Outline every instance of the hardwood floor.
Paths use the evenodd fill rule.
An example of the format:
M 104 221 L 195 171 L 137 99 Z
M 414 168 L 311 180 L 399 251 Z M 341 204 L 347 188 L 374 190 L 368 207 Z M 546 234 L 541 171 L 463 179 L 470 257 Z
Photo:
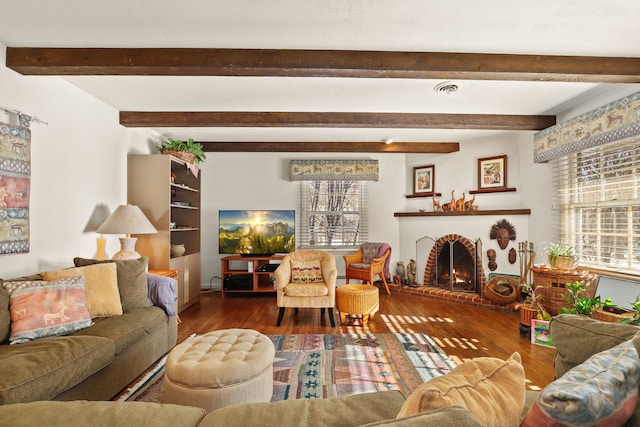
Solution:
M 531 344 L 529 340 L 518 335 L 519 315 L 515 313 L 419 295 L 396 293 L 390 295 L 380 292 L 380 310 L 374 319 L 363 327 L 360 323 L 340 325 L 339 318 L 335 313 L 336 327 L 331 328 L 327 315 L 321 318 L 319 309 L 300 309 L 297 316 L 292 309 L 287 309 L 281 327 L 275 326 L 278 312 L 274 295 L 227 294 L 222 302 L 220 292 L 205 292 L 201 294 L 200 302 L 179 314 L 183 323 L 179 324 L 178 343 L 194 333 L 200 334 L 219 329 L 238 328 L 254 329 L 264 334 L 322 334 L 418 332 L 430 335 L 448 355 L 458 362 L 477 357 L 490 356 L 506 359 L 515 351 L 521 355 L 529 389 L 539 390 L 552 381 L 554 376 L 553 365 L 554 349 Z

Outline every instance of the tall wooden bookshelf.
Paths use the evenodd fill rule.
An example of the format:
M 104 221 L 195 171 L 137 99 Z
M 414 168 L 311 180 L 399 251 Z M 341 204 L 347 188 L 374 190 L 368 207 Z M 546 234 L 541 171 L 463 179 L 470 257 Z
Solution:
M 155 234 L 137 235 L 136 250 L 141 254 L 149 257 L 149 269 L 160 270 L 178 270 L 178 310 L 182 311 L 199 300 L 201 285 L 201 219 L 200 172 L 196 177 L 182 160 L 169 155 L 155 154 L 141 155 L 133 154 L 128 157 L 128 203 L 138 205 L 159 232 Z M 171 245 L 182 245 L 186 248 L 184 254 L 176 257 L 171 257 Z

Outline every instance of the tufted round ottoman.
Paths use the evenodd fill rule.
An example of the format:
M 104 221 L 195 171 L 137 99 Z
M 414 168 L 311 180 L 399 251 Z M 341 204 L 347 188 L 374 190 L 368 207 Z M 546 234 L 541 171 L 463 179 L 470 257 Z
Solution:
M 336 306 L 340 316 L 341 322 L 345 324 L 347 314 L 354 316 L 362 316 L 362 324 L 366 324 L 369 319 L 374 317 L 379 308 L 379 291 L 377 287 L 363 284 L 348 284 L 336 287 Z
M 192 406 L 202 407 L 209 412 L 222 407 L 241 403 L 270 401 L 273 393 L 273 361 L 275 353 L 274 345 L 270 339 L 254 330 L 244 329 L 228 329 L 208 333 L 190 338 L 175 347 L 169 352 L 166 363 L 165 376 L 164 402 Z

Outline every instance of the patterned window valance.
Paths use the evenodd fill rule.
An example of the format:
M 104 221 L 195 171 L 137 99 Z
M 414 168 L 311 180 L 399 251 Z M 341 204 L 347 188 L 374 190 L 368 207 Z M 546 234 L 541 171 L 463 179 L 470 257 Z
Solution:
M 540 131 L 534 135 L 534 161 L 539 163 L 563 156 L 573 152 L 640 135 L 640 91 L 633 94 L 584 114 L 575 118 Z
M 379 166 L 377 160 L 291 160 L 290 167 L 290 175 L 292 181 L 331 180 L 345 180 L 378 181 L 379 173 Z

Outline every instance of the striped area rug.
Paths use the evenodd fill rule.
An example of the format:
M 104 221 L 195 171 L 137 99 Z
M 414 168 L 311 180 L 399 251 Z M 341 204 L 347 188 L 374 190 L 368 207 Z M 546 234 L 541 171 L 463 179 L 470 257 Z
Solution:
M 315 334 L 267 335 L 274 343 L 276 351 L 273 367 L 274 381 L 274 393 L 271 401 L 306 398 L 322 398 L 386 390 L 399 390 L 408 395 L 420 384 L 432 378 L 449 372 L 456 364 L 435 343 L 428 335 L 416 333 L 397 333 L 393 334 Z M 138 384 L 133 384 L 117 400 L 162 402 L 164 364 L 161 360 Z

